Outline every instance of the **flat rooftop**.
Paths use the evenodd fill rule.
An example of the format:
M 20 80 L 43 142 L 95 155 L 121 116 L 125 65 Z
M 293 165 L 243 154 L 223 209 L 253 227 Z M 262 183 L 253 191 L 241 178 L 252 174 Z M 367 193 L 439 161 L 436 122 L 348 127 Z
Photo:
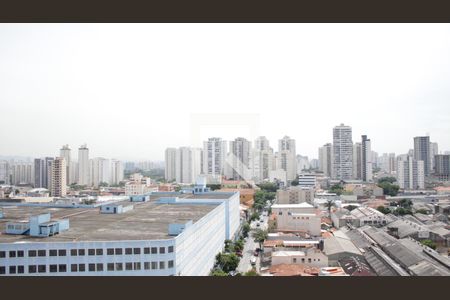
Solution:
M 114 204 L 134 205 L 134 209 L 120 214 L 100 214 L 100 207 L 92 208 L 61 208 L 14 206 L 2 206 L 4 216 L 0 221 L 0 243 L 31 242 L 62 242 L 95 241 L 148 240 L 169 239 L 174 237 L 168 235 L 168 228 L 170 223 L 185 223 L 191 220 L 195 223 L 210 212 L 220 204 L 160 204 L 155 202 L 162 197 L 177 197 L 187 199 L 228 199 L 231 194 L 218 193 L 198 194 L 161 194 L 151 195 L 150 202 L 136 202 L 122 201 Z M 69 219 L 70 229 L 54 236 L 43 238 L 18 235 L 5 234 L 6 224 L 10 222 L 28 221 L 30 216 L 51 212 L 51 219 Z

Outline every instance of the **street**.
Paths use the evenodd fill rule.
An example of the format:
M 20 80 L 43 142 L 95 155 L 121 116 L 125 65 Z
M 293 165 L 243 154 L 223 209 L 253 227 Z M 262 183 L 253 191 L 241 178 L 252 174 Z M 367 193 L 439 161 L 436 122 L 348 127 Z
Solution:
M 252 236 L 252 230 L 258 228 L 262 229 L 263 230 L 267 230 L 268 226 L 268 216 L 261 215 L 262 220 L 263 218 L 262 224 L 258 227 L 257 224 L 260 220 L 255 220 L 250 223 L 251 230 L 249 233 L 249 237 L 246 238 L 243 251 L 242 253 L 243 255 L 240 260 L 239 264 L 236 271 L 242 274 L 249 271 L 254 267 L 251 265 L 251 259 L 253 256 L 255 250 L 259 247 L 259 243 L 255 242 Z M 255 268 L 259 273 L 260 267 L 260 256 L 258 256 L 256 262 Z

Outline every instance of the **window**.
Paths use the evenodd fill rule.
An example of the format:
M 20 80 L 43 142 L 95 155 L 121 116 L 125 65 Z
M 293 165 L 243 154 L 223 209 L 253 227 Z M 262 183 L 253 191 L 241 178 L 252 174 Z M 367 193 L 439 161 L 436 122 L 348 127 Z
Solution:
M 51 264 L 53 265 L 49 265 L 49 272 L 52 273 L 56 273 L 57 271 L 57 265 L 55 264 Z
M 174 251 L 174 246 L 169 246 L 168 249 L 168 253 L 173 253 Z
M 125 251 L 126 256 L 127 255 L 131 255 L 132 253 L 132 248 L 126 248 Z
M 158 266 L 157 262 L 151 262 L 151 269 L 157 269 L 158 267 Z
M 139 262 L 135 262 L 134 265 L 134 270 L 141 270 L 141 263 Z
M 123 264 L 121 263 L 116 263 L 116 270 L 118 271 L 122 271 L 123 269 Z
M 160 269 L 165 269 L 165 262 L 164 261 L 160 261 L 159 266 Z
M 293 258 L 293 263 L 296 263 L 297 261 L 297 259 L 295 258 Z
M 78 267 L 79 272 L 84 272 L 85 270 L 85 264 L 79 264 Z
M 6 252 L 4 251 L 0 251 L 0 258 L 5 258 L 6 254 Z
M 37 267 L 36 265 L 29 265 L 28 268 L 28 273 L 36 273 Z
M 107 271 L 114 271 L 114 263 L 107 263 Z
M 141 249 L 139 248 L 134 248 L 133 251 L 134 254 L 140 254 L 141 253 Z
M 77 249 L 71 249 L 70 254 L 71 252 L 71 256 L 77 256 Z
M 66 250 L 65 249 L 62 249 L 58 250 L 58 256 L 66 256 Z
M 10 266 L 9 269 L 9 274 L 16 274 L 16 266 Z
M 115 254 L 118 255 L 122 255 L 123 251 L 122 253 L 122 248 L 115 248 Z
M 132 270 L 133 268 L 132 267 L 132 263 L 126 263 L 125 265 L 125 269 L 128 270 Z
M 149 247 L 145 247 L 144 250 L 144 254 L 150 254 L 150 248 Z
M 45 273 L 46 271 L 46 265 L 38 265 L 38 273 Z
M 97 263 L 96 266 L 96 270 L 99 271 L 103 271 L 103 264 L 101 263 Z
M 9 251 L 9 257 L 12 258 L 16 257 L 16 251 Z
M 78 256 L 84 256 L 85 254 L 85 249 L 78 249 Z
M 0 274 L 5 274 L 6 272 L 6 268 L 4 266 L 0 266 Z
M 88 255 L 90 256 L 94 256 L 95 254 L 95 249 L 88 249 Z
M 39 257 L 43 257 L 46 256 L 46 250 L 38 250 L 38 255 Z
M 144 268 L 145 270 L 149 270 L 150 268 L 150 262 L 144 262 Z
M 96 255 L 103 255 L 103 249 L 96 249 Z
M 108 248 L 107 251 L 107 255 L 114 255 L 114 248 Z
M 88 269 L 90 272 L 95 271 L 95 264 L 93 263 L 89 264 L 88 265 Z
M 165 247 L 160 247 L 159 250 L 160 254 L 164 254 L 165 252 Z
M 58 271 L 61 272 L 65 272 L 67 271 L 66 266 L 65 264 L 59 264 L 58 267 Z
M 71 272 L 77 272 L 78 270 L 78 265 L 76 264 L 71 264 Z
M 151 250 L 151 254 L 157 254 L 157 247 L 152 247 Z
M 49 250 L 49 256 L 57 256 L 57 250 Z
M 24 272 L 24 267 L 25 266 L 22 265 L 18 266 L 18 272 L 19 274 L 23 274 Z
M 36 250 L 29 250 L 28 252 L 28 256 L 31 257 L 36 257 Z
M 308 262 L 311 263 L 311 258 L 308 258 Z
M 278 215 L 282 215 L 282 214 L 281 210 L 278 214 Z
M 169 269 L 174 267 L 174 262 L 175 261 L 171 260 L 169 261 L 168 262 L 168 267 Z
M 303 264 L 305 262 L 305 258 L 303 258 L 301 260 Z
M 19 250 L 18 252 L 17 250 L 17 257 L 24 257 L 24 251 L 23 250 Z

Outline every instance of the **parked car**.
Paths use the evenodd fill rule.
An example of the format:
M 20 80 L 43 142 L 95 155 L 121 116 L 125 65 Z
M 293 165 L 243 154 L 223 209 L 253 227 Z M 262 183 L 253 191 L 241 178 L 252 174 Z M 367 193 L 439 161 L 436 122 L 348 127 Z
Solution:
M 252 256 L 250 260 L 251 265 L 253 265 L 253 267 L 256 263 L 256 257 Z
M 254 252 L 254 256 L 258 257 L 257 256 L 259 255 L 259 251 L 255 250 Z

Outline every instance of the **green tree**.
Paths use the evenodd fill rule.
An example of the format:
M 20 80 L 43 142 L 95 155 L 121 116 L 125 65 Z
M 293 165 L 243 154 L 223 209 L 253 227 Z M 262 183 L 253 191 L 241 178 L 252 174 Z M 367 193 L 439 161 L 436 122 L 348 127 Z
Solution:
M 262 243 L 267 239 L 268 235 L 268 231 L 257 228 L 253 230 L 253 235 L 254 241 L 259 243 L 259 247 L 262 248 Z
M 214 270 L 211 274 L 211 276 L 228 276 L 228 274 L 222 270 L 218 269 L 219 270 Z
M 221 189 L 221 184 L 209 184 L 205 185 L 209 188 L 210 188 L 211 191 L 215 191 L 216 190 Z
M 436 243 L 433 242 L 433 241 L 426 239 L 428 240 L 422 240 L 421 242 L 422 244 L 431 248 L 434 250 L 436 250 L 437 246 Z
M 397 216 L 400 215 L 400 216 L 407 215 L 407 214 L 411 215 L 412 213 L 411 209 L 407 208 L 400 207 L 396 209 L 393 212 L 393 214 Z
M 330 187 L 329 192 L 334 193 L 338 194 L 336 195 L 341 195 L 343 193 L 344 189 L 344 187 L 343 186 L 339 184 L 336 184 Z
M 409 199 L 402 199 L 398 201 L 398 205 L 403 208 L 410 209 L 412 206 L 412 201 Z
M 425 209 L 419 209 L 415 211 L 415 213 L 428 214 L 428 211 Z
M 249 224 L 247 222 L 243 225 L 242 234 L 244 237 L 248 237 L 248 234 L 251 228 Z
M 379 179 L 378 178 L 378 183 L 380 183 L 387 182 L 392 184 L 397 181 L 395 177 L 383 177 Z
M 236 254 L 232 253 L 230 254 L 220 254 L 218 258 L 218 261 L 219 265 L 224 272 L 228 273 L 235 270 L 237 267 L 239 263 L 239 258 Z
M 99 185 L 99 187 L 108 187 L 109 186 L 107 182 L 100 182 Z
M 261 190 L 265 190 L 267 192 L 276 192 L 278 189 L 278 185 L 274 183 L 266 182 L 267 183 L 262 183 L 257 185 Z
M 251 215 L 250 220 L 251 221 L 256 220 L 260 218 L 260 214 L 257 212 L 255 212 Z
M 378 205 L 377 210 L 384 214 L 388 214 L 392 211 L 390 209 L 384 206 L 379 206 Z
M 297 176 L 295 180 L 291 181 L 291 186 L 298 186 L 299 184 L 299 180 Z
M 258 274 L 254 268 L 253 269 L 245 273 L 244 272 L 244 276 L 260 276 L 260 274 Z
M 384 182 L 378 183 L 378 186 L 383 189 L 383 193 L 384 195 L 395 196 L 397 195 L 399 190 L 399 186 L 386 181 L 382 181 Z

